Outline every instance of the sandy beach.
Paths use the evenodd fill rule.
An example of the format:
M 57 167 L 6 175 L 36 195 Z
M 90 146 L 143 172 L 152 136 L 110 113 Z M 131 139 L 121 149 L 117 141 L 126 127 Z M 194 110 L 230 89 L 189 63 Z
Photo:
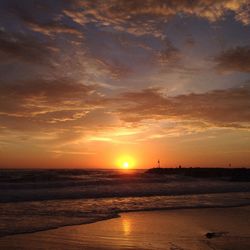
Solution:
M 121 217 L 89 224 L 74 226 L 69 226 L 47 231 L 2 237 L 0 240 L 0 249 L 82 249 L 91 250 L 100 249 L 104 250 L 113 249 L 129 249 L 140 250 L 145 249 L 174 250 L 193 249 L 191 250 L 212 249 L 245 250 L 250 249 L 250 205 L 245 207 L 227 208 L 182 209 L 177 210 L 122 213 Z

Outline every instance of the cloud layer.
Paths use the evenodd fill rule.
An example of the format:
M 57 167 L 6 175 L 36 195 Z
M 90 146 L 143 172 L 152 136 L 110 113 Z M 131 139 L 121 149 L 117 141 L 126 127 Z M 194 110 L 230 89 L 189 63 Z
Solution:
M 82 25 L 91 22 L 98 22 L 102 25 L 111 25 L 116 29 L 125 31 L 139 35 L 150 33 L 156 36 L 162 36 L 160 29 L 159 21 L 167 21 L 176 15 L 183 15 L 200 17 L 212 22 L 214 22 L 224 17 L 228 13 L 230 12 L 234 14 L 236 20 L 247 26 L 250 22 L 250 13 L 249 15 L 250 6 L 248 0 L 224 0 L 220 1 L 208 0 L 197 0 L 193 1 L 185 0 L 178 1 L 172 0 L 164 1 L 166 0 L 140 0 L 136 1 L 118 0 L 114 0 L 102 1 L 98 0 L 92 1 L 86 1 L 74 0 L 72 3 L 72 9 L 63 12 L 76 22 Z
M 59 79 L 55 80 L 46 80 L 2 83 L 0 86 L 0 112 L 2 120 L 12 117 L 20 118 L 20 123 L 27 119 L 31 127 L 37 123 L 54 123 L 79 119 L 91 110 L 98 107 L 101 103 L 101 96 L 96 92 L 96 88 L 94 86 L 90 86 L 79 83 L 71 79 Z M 5 125 L 5 122 L 1 123 Z M 21 124 L 19 124 L 22 128 Z
M 236 128 L 245 127 L 249 128 L 250 118 L 250 86 L 244 86 L 246 87 L 221 90 L 217 90 L 200 94 L 192 94 L 169 97 L 164 96 L 159 89 L 148 89 L 138 92 L 131 92 L 123 93 L 118 101 L 121 101 L 121 106 L 118 110 L 119 117 L 127 122 L 139 122 L 146 119 L 160 120 L 165 119 L 189 120 L 205 122 L 210 124 L 213 126 L 224 127 L 231 126 Z
M 250 129 L 250 89 L 249 85 L 250 61 L 249 33 L 250 15 L 249 0 L 101 0 L 39 0 L 33 1 L 1 0 L 0 8 L 0 149 L 16 150 L 21 152 L 24 144 L 27 150 L 34 147 L 41 147 L 43 152 L 48 151 L 55 155 L 83 155 L 93 154 L 98 145 L 105 152 L 107 144 L 118 143 L 124 146 L 143 141 L 158 139 L 198 134 L 206 130 L 207 136 L 213 135 L 211 131 L 224 130 L 236 131 L 240 134 Z

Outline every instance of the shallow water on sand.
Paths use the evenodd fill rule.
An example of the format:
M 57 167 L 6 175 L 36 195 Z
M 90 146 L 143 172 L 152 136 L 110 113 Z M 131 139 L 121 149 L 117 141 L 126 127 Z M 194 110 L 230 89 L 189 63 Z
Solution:
M 0 239 L 0 247 L 7 249 L 24 249 L 59 249 L 63 250 L 70 249 L 79 249 L 92 250 L 97 249 L 101 250 L 128 249 L 144 250 L 148 249 L 155 250 L 212 250 L 210 249 L 223 250 L 227 249 L 234 250 L 250 250 L 250 230 L 249 226 L 250 220 L 250 207 L 242 207 L 240 208 L 221 208 L 199 209 L 187 209 L 164 211 L 123 213 L 120 218 L 111 219 L 109 220 L 86 225 L 65 227 L 58 229 L 30 234 L 4 237 Z M 217 232 L 219 236 L 211 239 L 206 238 L 206 232 Z

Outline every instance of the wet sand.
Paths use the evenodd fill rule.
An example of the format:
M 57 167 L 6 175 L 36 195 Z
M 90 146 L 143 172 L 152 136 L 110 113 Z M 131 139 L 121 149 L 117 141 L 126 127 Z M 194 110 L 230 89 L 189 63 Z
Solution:
M 231 208 L 188 209 L 179 210 L 159 211 L 142 212 L 122 213 L 120 218 L 116 218 L 91 224 L 64 227 L 57 229 L 34 233 L 18 235 L 8 236 L 0 238 L 0 249 L 54 249 L 75 249 L 94 250 L 98 249 L 103 250 L 123 250 L 127 249 L 142 250 L 148 249 L 157 250 L 182 250 L 186 249 L 193 250 L 209 250 L 213 249 L 236 250 L 250 250 L 250 206 L 245 207 Z M 210 238 L 205 235 L 208 233 L 212 233 Z

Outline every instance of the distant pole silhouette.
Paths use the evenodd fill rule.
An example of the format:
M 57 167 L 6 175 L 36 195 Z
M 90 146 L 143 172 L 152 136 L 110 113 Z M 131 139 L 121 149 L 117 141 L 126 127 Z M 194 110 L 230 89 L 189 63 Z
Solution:
M 160 167 L 160 160 L 158 160 L 157 165 L 159 169 Z

